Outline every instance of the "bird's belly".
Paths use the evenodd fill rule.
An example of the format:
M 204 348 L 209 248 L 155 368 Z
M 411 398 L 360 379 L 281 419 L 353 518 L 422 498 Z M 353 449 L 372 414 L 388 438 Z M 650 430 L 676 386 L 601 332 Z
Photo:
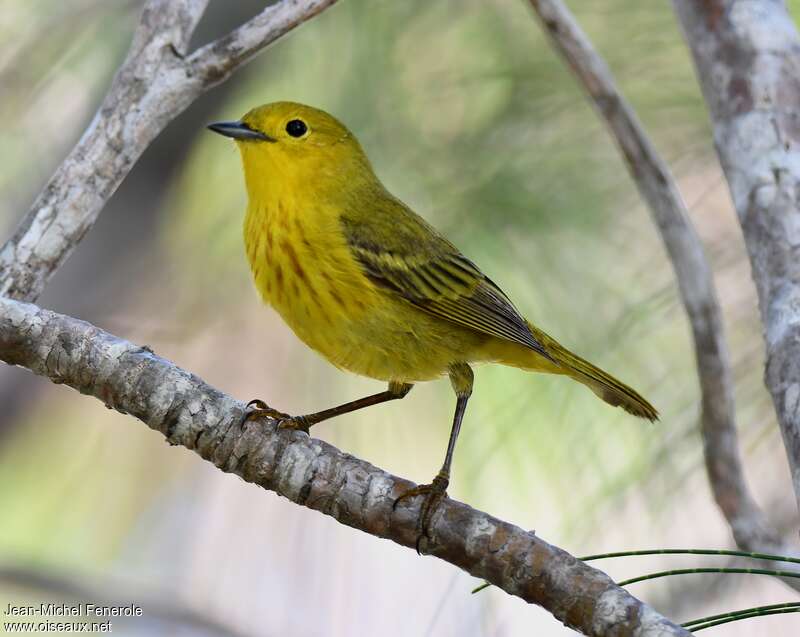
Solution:
M 321 303 L 302 294 L 272 303 L 274 307 L 301 340 L 337 367 L 365 376 L 386 381 L 414 382 L 434 379 L 447 372 L 448 366 L 455 361 L 464 360 L 463 348 L 464 338 L 456 338 L 453 330 L 462 331 L 457 327 L 450 328 L 432 319 L 404 302 L 391 299 L 374 299 L 371 293 L 352 296 L 339 291 L 343 303 L 329 304 Z M 360 298 L 360 305 L 350 304 L 345 298 Z

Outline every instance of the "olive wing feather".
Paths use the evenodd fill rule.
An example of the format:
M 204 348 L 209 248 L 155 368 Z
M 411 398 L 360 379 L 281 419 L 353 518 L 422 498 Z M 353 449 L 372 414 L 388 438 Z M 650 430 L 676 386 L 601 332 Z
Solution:
M 492 336 L 518 343 L 550 358 L 541 343 L 535 338 L 526 322 L 500 288 L 481 272 L 479 268 L 433 228 L 397 200 L 389 223 L 384 215 L 378 214 L 365 218 L 342 217 L 343 229 L 349 248 L 362 267 L 366 275 L 374 284 L 394 292 L 425 312 Z

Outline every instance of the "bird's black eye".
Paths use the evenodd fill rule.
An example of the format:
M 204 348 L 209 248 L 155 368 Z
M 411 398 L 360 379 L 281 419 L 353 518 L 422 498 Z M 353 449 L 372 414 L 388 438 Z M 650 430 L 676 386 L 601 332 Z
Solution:
M 307 126 L 302 120 L 298 119 L 294 119 L 289 121 L 286 125 L 285 129 L 288 134 L 293 137 L 298 138 L 303 136 L 307 131 Z

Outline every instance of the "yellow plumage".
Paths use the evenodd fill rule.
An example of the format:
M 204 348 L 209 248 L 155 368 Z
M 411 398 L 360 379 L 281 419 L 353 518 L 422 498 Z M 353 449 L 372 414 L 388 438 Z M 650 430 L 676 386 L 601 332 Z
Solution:
M 355 137 L 337 120 L 321 110 L 289 102 L 281 102 L 254 108 L 239 121 L 214 124 L 211 129 L 237 140 L 241 152 L 249 200 L 244 227 L 245 248 L 258 291 L 303 341 L 339 368 L 391 383 L 388 392 L 305 417 L 286 420 L 302 429 L 323 419 L 378 402 L 404 396 L 413 384 L 449 374 L 460 401 L 441 481 L 413 492 L 444 494 L 452 451 L 472 384 L 468 363 L 493 362 L 533 371 L 566 375 L 590 387 L 600 398 L 631 413 L 654 421 L 658 412 L 635 391 L 568 350 L 523 318 L 499 287 L 439 233 L 384 188 Z
M 303 216 L 282 205 L 254 205 L 251 201 L 247 212 L 244 231 L 247 256 L 254 274 L 256 286 L 266 302 L 273 306 L 301 340 L 336 366 L 358 374 L 385 381 L 412 382 L 434 379 L 447 373 L 449 364 L 462 358 L 458 353 L 468 347 L 474 350 L 487 340 L 484 336 L 433 317 L 371 282 L 365 275 L 340 232 L 328 228 L 316 218 L 333 214 L 324 203 L 306 205 Z

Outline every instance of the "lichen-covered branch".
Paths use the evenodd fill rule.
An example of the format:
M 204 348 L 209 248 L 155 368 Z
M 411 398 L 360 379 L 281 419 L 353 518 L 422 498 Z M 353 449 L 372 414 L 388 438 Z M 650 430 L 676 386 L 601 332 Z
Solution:
M 94 118 L 80 140 L 53 175 L 10 240 L 0 250 L 0 295 L 32 301 L 40 294 L 50 276 L 65 260 L 94 223 L 105 204 L 132 168 L 139 157 L 165 126 L 206 90 L 228 78 L 237 68 L 274 40 L 333 4 L 337 0 L 283 0 L 266 8 L 255 17 L 226 36 L 189 54 L 187 50 L 190 38 L 207 5 L 207 0 L 147 0 L 129 52 Z
M 715 143 L 744 235 L 758 294 L 766 344 L 766 384 L 772 396 L 789 461 L 796 498 L 800 506 L 800 37 L 783 1 L 774 0 L 672 0 L 688 42 L 711 117 Z
M 710 485 L 716 501 L 729 523 L 736 542 L 743 550 L 781 553 L 790 552 L 776 531 L 772 530 L 750 493 L 745 481 L 738 447 L 734 408 L 732 375 L 725 338 L 721 310 L 718 303 L 711 270 L 700 239 L 695 230 L 671 172 L 646 134 L 633 109 L 619 91 L 610 70 L 561 0 L 529 0 L 555 47 L 568 63 L 607 125 L 626 162 L 629 171 L 642 197 L 648 205 L 674 269 L 681 299 L 691 326 L 702 399 L 701 421 L 706 464 Z
M 275 421 L 242 422 L 245 405 L 146 349 L 132 344 L 85 322 L 13 300 L 0 298 L 0 360 L 18 365 L 101 400 L 109 407 L 135 417 L 165 436 L 169 443 L 185 446 L 222 469 L 355 528 L 412 548 L 417 539 L 418 498 L 392 509 L 395 498 L 414 485 L 301 432 L 276 429 Z M 669 621 L 619 587 L 610 578 L 529 532 L 447 498 L 435 513 L 425 551 L 528 601 L 541 605 L 563 623 L 587 635 L 607 636 L 690 635 L 687 631 Z

